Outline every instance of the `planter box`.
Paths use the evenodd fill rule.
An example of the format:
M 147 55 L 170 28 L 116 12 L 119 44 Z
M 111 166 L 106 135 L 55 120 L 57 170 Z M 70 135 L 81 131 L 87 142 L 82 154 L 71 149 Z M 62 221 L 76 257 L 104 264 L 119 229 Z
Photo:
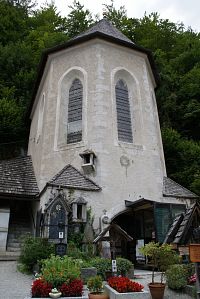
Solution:
M 110 299 L 139 299 L 143 299 L 147 298 L 149 299 L 149 293 L 148 291 L 136 292 L 123 293 L 119 293 L 108 285 L 106 285 L 104 286 L 105 292 L 109 293 L 108 294 Z
M 88 290 L 84 287 L 83 291 L 83 295 L 80 297 L 58 297 L 61 299 L 88 299 Z M 24 297 L 26 298 L 22 298 L 25 299 L 33 299 L 36 297 Z M 39 299 L 45 299 L 43 298 L 36 298 Z M 48 298 L 50 298 L 49 296 Z
M 81 297 L 58 297 L 61 299 L 88 299 L 88 297 L 89 296 L 85 295 Z M 36 297 L 26 297 L 23 299 L 33 299 Z M 36 298 L 39 299 L 45 299 L 43 298 Z M 50 298 L 49 296 L 47 299 Z

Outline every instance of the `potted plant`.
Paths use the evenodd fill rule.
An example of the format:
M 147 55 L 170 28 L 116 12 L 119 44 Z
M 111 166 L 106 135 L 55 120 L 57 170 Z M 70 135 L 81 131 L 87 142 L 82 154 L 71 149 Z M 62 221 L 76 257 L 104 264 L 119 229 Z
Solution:
M 103 291 L 103 283 L 102 279 L 100 275 L 96 275 L 89 278 L 87 283 L 87 287 L 89 291 L 88 297 L 90 298 L 88 299 L 108 299 L 108 295 Z
M 160 245 L 159 243 L 151 242 L 150 242 L 140 249 L 140 250 L 144 255 L 148 257 L 151 263 L 152 267 L 152 280 L 150 284 L 149 285 L 150 292 L 153 299 L 162 299 L 164 296 L 165 287 L 165 283 L 163 282 L 164 278 L 164 274 L 168 267 L 173 264 L 177 263 L 177 259 L 178 257 L 176 253 L 172 249 L 171 245 L 165 244 Z M 160 281 L 155 282 L 155 270 L 161 271 Z

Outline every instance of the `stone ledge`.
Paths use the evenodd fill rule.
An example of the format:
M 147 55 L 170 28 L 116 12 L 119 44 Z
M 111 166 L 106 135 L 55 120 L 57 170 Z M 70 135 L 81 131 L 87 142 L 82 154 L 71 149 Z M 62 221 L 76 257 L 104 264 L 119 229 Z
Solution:
M 104 288 L 105 290 L 108 294 L 110 299 L 139 299 L 143 299 L 147 298 L 149 299 L 149 292 L 144 290 L 145 291 L 139 292 L 135 292 L 123 293 L 119 293 L 112 288 L 108 285 L 105 285 Z
M 61 299 L 88 299 L 88 296 L 83 296 L 81 297 L 58 297 Z M 22 299 L 32 299 L 36 298 L 37 297 L 25 297 Z M 38 298 L 38 296 L 37 299 L 45 299 L 43 298 Z M 49 296 L 48 298 L 50 298 Z

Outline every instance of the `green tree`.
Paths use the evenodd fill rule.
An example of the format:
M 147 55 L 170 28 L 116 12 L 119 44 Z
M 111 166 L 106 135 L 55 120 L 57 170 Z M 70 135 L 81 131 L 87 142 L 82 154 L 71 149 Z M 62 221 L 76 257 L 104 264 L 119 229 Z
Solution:
M 178 132 L 172 129 L 168 128 L 164 128 L 162 131 L 162 135 L 165 155 L 166 162 L 168 175 L 176 181 L 186 187 L 200 195 L 200 142 L 195 142 L 182 137 Z
M 90 12 L 88 9 L 84 9 L 84 6 L 80 4 L 80 2 L 75 0 L 73 3 L 74 4 L 68 7 L 71 9 L 71 10 L 67 17 L 66 24 L 67 28 L 66 33 L 69 39 L 87 30 L 90 26 L 90 25 L 94 23 L 94 21 Z

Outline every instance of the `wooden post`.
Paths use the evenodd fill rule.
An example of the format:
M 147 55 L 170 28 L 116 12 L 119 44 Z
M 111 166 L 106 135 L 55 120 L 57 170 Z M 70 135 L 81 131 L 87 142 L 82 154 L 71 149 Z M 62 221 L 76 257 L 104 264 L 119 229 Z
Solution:
M 196 281 L 197 295 L 197 299 L 200 299 L 200 244 L 190 244 L 189 247 L 190 258 L 191 262 L 194 262 L 195 264 Z

